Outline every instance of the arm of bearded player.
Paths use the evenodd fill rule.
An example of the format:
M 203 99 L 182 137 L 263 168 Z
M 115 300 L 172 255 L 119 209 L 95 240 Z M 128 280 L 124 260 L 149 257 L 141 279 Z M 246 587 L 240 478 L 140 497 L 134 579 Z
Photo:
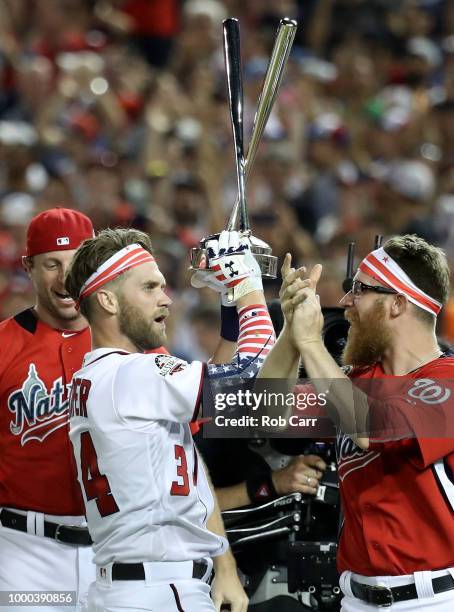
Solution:
M 323 342 L 322 333 L 324 320 L 316 290 L 322 271 L 322 266 L 317 264 L 312 269 L 307 280 L 296 279 L 286 285 L 286 293 L 290 298 L 288 305 L 291 318 L 290 331 L 292 342 L 298 351 L 308 376 L 312 379 L 312 383 L 318 391 L 325 392 L 329 385 L 330 400 L 327 404 L 326 409 L 336 426 L 349 435 L 360 448 L 368 450 L 369 439 L 366 435 L 368 423 L 369 406 L 367 396 L 355 387 L 327 350 Z
M 297 300 L 301 290 L 310 285 L 310 279 L 302 280 L 307 268 L 303 267 L 296 269 L 291 267 L 291 255 L 287 252 L 281 269 L 282 285 L 279 294 L 281 303 L 281 307 L 284 317 L 284 326 L 277 340 L 272 352 L 268 354 L 257 378 L 280 378 L 289 380 L 289 387 L 293 387 L 297 377 L 298 369 L 300 358 L 299 352 L 293 338 L 291 325 L 294 308 L 293 303 Z
M 303 267 L 297 269 L 291 268 L 291 256 L 287 252 L 281 269 L 282 285 L 279 293 L 284 320 L 284 326 L 273 348 L 266 357 L 257 377 L 254 388 L 255 393 L 266 392 L 267 379 L 280 379 L 285 381 L 286 392 L 292 392 L 297 381 L 300 359 L 300 355 L 294 337 L 295 330 L 292 324 L 295 303 L 304 289 L 310 285 L 310 279 L 303 280 L 302 276 L 307 270 Z M 276 405 L 269 401 L 263 408 L 265 415 L 271 418 L 284 416 L 284 423 L 291 413 L 291 409 L 289 405 L 284 406 L 280 403 Z M 287 423 L 285 427 L 265 426 L 261 428 L 263 432 L 268 433 L 287 429 Z
M 231 612 L 246 612 L 248 607 L 248 598 L 238 577 L 236 562 L 230 549 L 230 547 L 224 554 L 214 557 L 213 561 L 215 572 L 215 577 L 212 588 L 212 598 L 217 612 L 220 612 L 222 604 L 230 604 L 230 608 Z M 207 522 L 207 528 L 212 532 L 225 538 L 226 535 L 220 509 L 214 489 L 208 474 L 206 466 L 204 465 L 205 470 L 212 493 L 214 501 L 214 510 Z

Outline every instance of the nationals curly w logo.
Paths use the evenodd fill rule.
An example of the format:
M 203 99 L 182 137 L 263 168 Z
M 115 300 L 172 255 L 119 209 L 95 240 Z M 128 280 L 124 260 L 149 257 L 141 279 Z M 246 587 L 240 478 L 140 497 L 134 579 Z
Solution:
M 413 398 L 421 401 L 427 404 L 440 404 L 448 400 L 451 395 L 451 390 L 445 387 L 433 380 L 428 378 L 416 380 L 413 386 L 408 391 L 408 395 Z
M 43 381 L 39 378 L 35 364 L 31 363 L 29 368 L 28 375 L 21 388 L 12 392 L 8 398 L 7 404 L 9 409 L 15 416 L 15 420 L 10 422 L 10 430 L 13 435 L 21 437 L 21 446 L 34 439 L 42 442 L 48 435 L 67 424 L 69 399 L 67 391 L 61 377 L 54 381 L 49 394 Z

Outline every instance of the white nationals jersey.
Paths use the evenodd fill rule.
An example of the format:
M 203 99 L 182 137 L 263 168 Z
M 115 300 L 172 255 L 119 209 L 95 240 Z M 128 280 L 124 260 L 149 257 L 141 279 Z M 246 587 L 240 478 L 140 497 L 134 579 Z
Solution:
M 85 356 L 83 367 L 74 375 L 70 399 L 70 435 L 76 459 L 79 480 L 83 493 L 89 530 L 92 537 L 96 564 L 194 560 L 224 553 L 228 541 L 206 530 L 206 522 L 213 509 L 213 499 L 202 464 L 198 457 L 191 435 L 189 424 L 197 414 L 201 396 L 205 366 L 200 362 L 187 363 L 169 355 L 129 353 L 114 349 L 98 349 Z

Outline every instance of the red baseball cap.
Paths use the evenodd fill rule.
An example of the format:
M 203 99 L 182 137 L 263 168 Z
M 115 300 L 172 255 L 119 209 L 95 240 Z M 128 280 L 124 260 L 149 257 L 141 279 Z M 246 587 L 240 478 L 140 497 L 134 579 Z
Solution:
M 26 256 L 31 256 L 47 252 L 77 249 L 83 240 L 94 237 L 94 229 L 91 220 L 81 212 L 71 209 L 57 207 L 43 212 L 33 218 L 28 228 L 27 235 Z

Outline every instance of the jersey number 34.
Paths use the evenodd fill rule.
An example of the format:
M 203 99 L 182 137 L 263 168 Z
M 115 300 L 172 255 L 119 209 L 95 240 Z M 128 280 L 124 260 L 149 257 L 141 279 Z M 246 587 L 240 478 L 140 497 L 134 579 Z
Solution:
M 95 500 L 99 512 L 102 517 L 105 517 L 120 511 L 111 490 L 107 476 L 100 473 L 98 465 L 98 460 L 95 448 L 89 431 L 81 432 L 81 476 L 87 500 Z M 176 473 L 181 482 L 175 481 L 172 482 L 170 493 L 173 496 L 188 496 L 190 491 L 187 460 L 185 451 L 183 447 L 179 445 L 175 445 L 174 449 L 177 466 Z M 196 451 L 194 447 L 194 458 L 193 485 L 197 486 L 198 459 Z

